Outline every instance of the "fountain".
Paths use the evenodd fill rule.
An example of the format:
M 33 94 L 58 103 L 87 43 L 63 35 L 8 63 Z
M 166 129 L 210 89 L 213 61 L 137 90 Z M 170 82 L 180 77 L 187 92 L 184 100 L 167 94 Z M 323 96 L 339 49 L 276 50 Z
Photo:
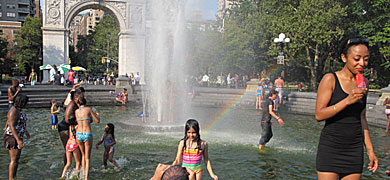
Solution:
M 138 118 L 134 118 L 124 121 L 124 124 L 143 130 L 147 129 L 155 131 L 163 131 L 182 130 L 186 119 L 185 115 L 188 113 L 188 103 L 186 103 L 187 91 L 187 87 L 185 82 L 186 72 L 186 56 L 187 51 L 186 46 L 186 12 L 188 12 L 190 6 L 186 5 L 192 1 L 172 0 L 151 0 L 149 4 L 150 16 L 150 24 L 147 28 L 146 56 L 145 71 L 145 81 L 146 85 L 142 88 L 142 95 L 143 109 Z

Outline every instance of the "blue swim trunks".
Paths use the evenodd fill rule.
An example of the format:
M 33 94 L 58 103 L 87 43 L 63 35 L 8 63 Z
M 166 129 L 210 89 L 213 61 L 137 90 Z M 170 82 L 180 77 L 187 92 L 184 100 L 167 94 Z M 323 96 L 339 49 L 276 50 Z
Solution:
M 58 123 L 58 119 L 57 115 L 51 115 L 51 122 L 52 126 L 59 124 Z

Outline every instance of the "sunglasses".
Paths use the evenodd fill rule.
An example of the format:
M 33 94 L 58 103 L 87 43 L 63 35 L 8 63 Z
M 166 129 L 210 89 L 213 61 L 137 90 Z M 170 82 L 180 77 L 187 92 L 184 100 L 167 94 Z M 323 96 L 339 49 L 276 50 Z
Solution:
M 367 44 L 369 43 L 369 39 L 367 38 L 352 38 L 347 41 L 347 46 L 351 44 L 358 44 L 360 43 Z

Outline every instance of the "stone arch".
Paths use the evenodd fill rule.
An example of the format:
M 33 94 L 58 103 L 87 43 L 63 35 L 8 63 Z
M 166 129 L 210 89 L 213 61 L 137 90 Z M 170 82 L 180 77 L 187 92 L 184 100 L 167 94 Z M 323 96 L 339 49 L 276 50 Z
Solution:
M 114 15 L 121 32 L 125 30 L 126 29 L 126 25 L 124 15 L 115 7 L 109 4 L 103 2 L 93 1 L 86 1 L 75 4 L 71 7 L 70 8 L 65 14 L 64 27 L 66 29 L 68 29 L 70 24 L 74 17 L 78 15 L 81 11 L 88 9 L 101 9 L 105 12 L 106 12 L 110 13 Z
M 132 72 L 140 72 L 142 77 L 144 72 L 145 50 L 145 36 L 144 34 L 146 25 L 146 0 L 138 1 L 134 2 L 130 0 L 108 0 L 104 1 L 86 0 L 42 0 L 42 15 L 43 25 L 42 29 L 43 35 L 43 64 L 57 64 L 68 63 L 69 49 L 69 26 L 74 17 L 80 12 L 86 9 L 101 9 L 113 15 L 120 29 L 119 38 L 118 62 L 119 75 L 129 74 Z M 44 77 L 43 82 L 47 82 L 49 78 L 47 73 L 44 73 Z

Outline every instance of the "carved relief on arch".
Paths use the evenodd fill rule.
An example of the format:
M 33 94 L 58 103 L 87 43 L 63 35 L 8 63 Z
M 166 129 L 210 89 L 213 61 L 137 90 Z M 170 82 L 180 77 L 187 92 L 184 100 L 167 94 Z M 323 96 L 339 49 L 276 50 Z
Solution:
M 62 1 L 58 0 L 52 0 L 48 2 L 50 3 L 49 4 L 47 10 L 47 24 L 55 25 L 59 25 L 61 20 L 60 2 Z
M 145 16 L 145 5 L 139 5 L 141 4 L 135 5 L 136 4 L 131 4 L 129 8 L 129 21 L 128 19 L 129 27 L 130 31 L 137 32 L 141 32 L 145 30 Z
M 120 2 L 116 1 L 114 2 L 110 1 L 112 2 L 106 2 L 106 4 L 110 5 L 116 8 L 123 17 L 125 20 L 127 16 L 126 17 L 126 13 L 127 3 L 125 2 Z
M 75 5 L 80 2 L 88 1 L 86 0 L 65 0 L 65 14 L 68 14 L 68 10 Z

